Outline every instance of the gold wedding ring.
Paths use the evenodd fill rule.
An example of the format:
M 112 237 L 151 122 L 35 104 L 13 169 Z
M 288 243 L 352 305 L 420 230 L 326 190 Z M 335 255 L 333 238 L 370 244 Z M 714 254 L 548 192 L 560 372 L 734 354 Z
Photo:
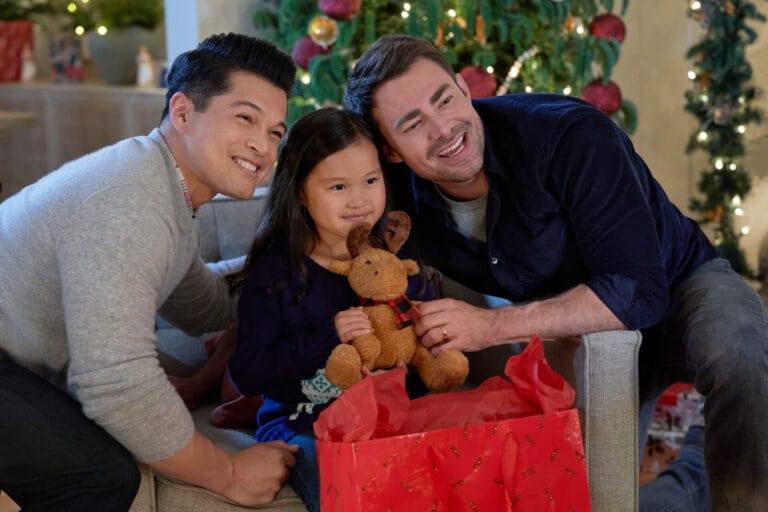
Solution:
M 442 335 L 442 343 L 445 343 L 449 341 L 448 333 L 447 329 L 445 325 L 441 325 L 440 328 Z

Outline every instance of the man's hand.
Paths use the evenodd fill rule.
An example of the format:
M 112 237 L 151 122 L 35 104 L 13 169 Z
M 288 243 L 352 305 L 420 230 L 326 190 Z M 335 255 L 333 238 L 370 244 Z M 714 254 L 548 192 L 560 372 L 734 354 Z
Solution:
M 443 299 L 425 302 L 420 306 L 421 318 L 415 325 L 415 332 L 421 339 L 422 344 L 429 348 L 435 355 L 445 350 L 454 349 L 465 352 L 477 351 L 497 344 L 527 341 L 534 333 L 546 340 L 598 331 L 626 328 L 589 287 L 581 284 L 557 296 L 520 305 L 506 306 L 490 309 L 479 308 L 455 299 Z
M 198 432 L 195 432 L 191 441 L 178 452 L 169 458 L 148 463 L 153 469 L 182 481 L 203 487 L 222 495 L 235 502 L 245 505 L 259 505 L 272 501 L 289 474 L 289 469 L 295 465 L 295 454 L 300 447 L 279 441 L 260 443 L 234 455 L 228 453 Z
M 364 312 L 362 307 L 353 307 L 335 314 L 335 327 L 342 343 L 348 343 L 357 337 L 373 332 L 372 326 L 370 320 Z
M 225 490 L 224 495 L 235 502 L 251 506 L 264 504 L 272 501 L 289 475 L 289 469 L 295 465 L 295 454 L 300 447 L 280 441 L 274 441 L 265 443 L 259 443 L 235 455 L 231 481 L 231 485 Z
M 423 345 L 431 349 L 432 353 L 436 355 L 445 350 L 453 349 L 465 352 L 474 352 L 490 346 L 494 344 L 497 320 L 496 311 L 473 306 L 465 302 L 453 299 L 440 299 L 425 302 L 420 305 L 421 316 L 414 326 L 416 335 L 420 338 Z

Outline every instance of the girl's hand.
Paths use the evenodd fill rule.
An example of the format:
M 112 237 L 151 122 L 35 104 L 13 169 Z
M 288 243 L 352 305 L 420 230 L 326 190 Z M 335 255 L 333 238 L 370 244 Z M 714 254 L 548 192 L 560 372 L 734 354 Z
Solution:
M 335 317 L 335 327 L 342 343 L 348 343 L 356 337 L 373 332 L 372 326 L 367 316 L 363 311 L 363 307 L 354 307 L 337 313 Z

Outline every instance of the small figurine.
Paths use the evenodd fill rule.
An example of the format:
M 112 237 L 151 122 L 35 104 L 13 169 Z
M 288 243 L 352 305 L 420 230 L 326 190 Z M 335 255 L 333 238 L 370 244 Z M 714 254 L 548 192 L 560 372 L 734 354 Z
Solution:
M 34 55 L 29 44 L 24 44 L 21 55 L 21 81 L 29 81 L 34 79 L 37 71 Z
M 153 60 L 146 46 L 141 45 L 139 49 L 136 60 L 137 64 L 137 76 L 136 85 L 140 87 L 151 87 L 155 85 L 155 72 Z

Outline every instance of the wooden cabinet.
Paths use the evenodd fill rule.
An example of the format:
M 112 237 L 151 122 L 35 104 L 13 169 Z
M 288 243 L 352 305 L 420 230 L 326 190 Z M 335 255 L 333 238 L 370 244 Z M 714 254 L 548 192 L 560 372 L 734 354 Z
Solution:
M 0 84 L 0 111 L 29 112 L 34 116 L 34 121 L 5 125 L 0 131 L 0 201 L 68 161 L 130 136 L 149 133 L 159 122 L 165 101 L 165 90 L 81 84 L 69 85 L 34 83 L 30 84 Z

